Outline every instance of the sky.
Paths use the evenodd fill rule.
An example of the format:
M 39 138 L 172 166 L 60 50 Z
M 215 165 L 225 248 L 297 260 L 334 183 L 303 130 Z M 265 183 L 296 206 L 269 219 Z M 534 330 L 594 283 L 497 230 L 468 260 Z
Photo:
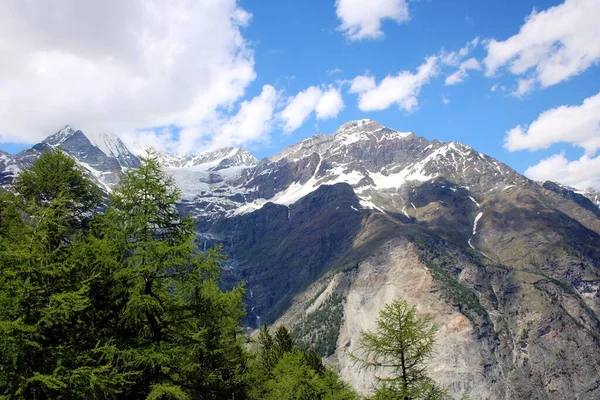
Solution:
M 134 152 L 149 146 L 171 152 L 196 152 L 229 145 L 244 147 L 260 158 L 275 154 L 285 147 L 317 133 L 331 133 L 348 120 L 370 118 L 399 131 L 410 131 L 429 139 L 461 142 L 494 157 L 534 180 L 552 180 L 579 188 L 600 186 L 600 0 L 512 0 L 494 1 L 468 0 L 208 0 L 89 0 L 0 0 L 0 149 L 15 153 L 68 125 L 93 136 L 106 131 L 119 135 Z

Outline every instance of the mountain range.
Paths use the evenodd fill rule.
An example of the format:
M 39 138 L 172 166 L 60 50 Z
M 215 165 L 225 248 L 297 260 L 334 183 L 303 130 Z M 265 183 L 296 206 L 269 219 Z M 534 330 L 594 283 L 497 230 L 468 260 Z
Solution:
M 373 375 L 354 369 L 349 353 L 357 352 L 357 340 L 361 330 L 374 328 L 378 311 L 390 300 L 404 298 L 422 313 L 431 315 L 439 328 L 434 355 L 429 364 L 430 375 L 456 397 L 466 392 L 478 399 L 550 398 L 555 399 L 600 399 L 600 194 L 593 190 L 577 190 L 552 182 L 534 182 L 497 160 L 460 143 L 431 141 L 409 132 L 396 131 L 369 119 L 345 123 L 334 134 L 313 136 L 259 161 L 244 149 L 230 147 L 197 154 L 159 154 L 164 170 L 173 176 L 182 193 L 179 210 L 195 219 L 201 249 L 221 243 L 228 258 L 223 267 L 224 285 L 246 281 L 248 310 L 247 325 L 254 328 L 263 322 L 288 325 L 299 342 L 316 347 L 328 364 L 340 371 L 342 377 L 363 393 L 369 393 Z M 109 193 L 118 183 L 121 172 L 139 165 L 139 159 L 114 135 L 91 136 L 67 127 L 16 156 L 0 152 L 0 184 L 7 188 L 16 174 L 33 162 L 42 151 L 60 147 L 75 160 L 98 186 Z

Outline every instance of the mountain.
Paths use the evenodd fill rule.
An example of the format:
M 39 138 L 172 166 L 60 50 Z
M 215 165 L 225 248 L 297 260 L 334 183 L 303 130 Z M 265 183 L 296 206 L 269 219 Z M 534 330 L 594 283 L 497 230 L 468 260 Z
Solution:
M 161 155 L 163 163 L 182 190 L 181 211 L 195 217 L 200 248 L 222 243 L 228 258 L 223 269 L 224 285 L 246 281 L 249 326 L 256 327 L 263 322 L 288 325 L 298 340 L 314 347 L 357 389 L 368 394 L 373 375 L 357 371 L 348 354 L 358 352 L 357 341 L 361 330 L 374 328 L 378 312 L 392 299 L 403 298 L 433 318 L 438 327 L 436 350 L 428 368 L 432 376 L 458 398 L 464 392 L 477 399 L 545 398 L 554 399 L 600 399 L 600 210 L 596 191 L 579 191 L 551 182 L 538 183 L 527 179 L 506 165 L 461 143 L 427 140 L 409 132 L 396 131 L 369 120 L 347 122 L 331 135 L 317 135 L 291 146 L 276 155 L 258 161 L 242 149 L 230 148 L 194 155 Z M 58 146 L 98 172 L 101 148 L 72 131 L 60 132 L 17 157 L 0 153 L 0 178 L 7 180 L 18 166 L 17 158 L 33 158 L 46 146 Z M 110 158 L 122 168 L 114 152 Z
M 247 281 L 249 323 L 271 322 L 288 324 L 299 339 L 318 348 L 347 381 L 367 393 L 373 376 L 357 372 L 348 354 L 355 351 L 360 330 L 373 328 L 378 311 L 392 299 L 402 297 L 433 317 L 440 328 L 436 352 L 429 368 L 435 378 L 457 396 L 466 391 L 482 399 L 543 398 L 597 398 L 600 394 L 600 319 L 600 220 L 596 209 L 570 189 L 560 190 L 533 182 L 502 163 L 460 143 L 445 143 L 390 129 L 368 120 L 345 123 L 332 135 L 318 135 L 290 147 L 247 170 L 228 189 L 229 208 L 197 220 L 203 247 L 216 242 L 223 244 L 229 256 L 225 277 L 227 282 Z
M 0 155 L 0 159 L 5 159 L 6 166 L 0 160 L 0 176 L 5 175 L 1 183 L 5 185 L 11 182 L 20 170 L 29 166 L 38 158 L 41 153 L 50 149 L 60 148 L 67 154 L 73 157 L 89 178 L 106 192 L 110 192 L 114 186 L 118 184 L 122 171 L 128 168 L 134 168 L 138 166 L 140 161 L 134 154 L 130 152 L 124 144 L 116 135 L 104 134 L 94 138 L 85 135 L 82 131 L 72 129 L 69 125 L 32 147 L 14 155 L 4 153 Z

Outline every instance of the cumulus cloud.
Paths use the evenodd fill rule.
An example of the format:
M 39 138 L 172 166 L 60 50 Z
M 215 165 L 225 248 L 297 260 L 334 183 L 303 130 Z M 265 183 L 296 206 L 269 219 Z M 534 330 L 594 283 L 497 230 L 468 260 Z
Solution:
M 235 116 L 230 119 L 219 129 L 217 134 L 210 140 L 215 144 L 209 147 L 226 146 L 237 146 L 249 143 L 260 142 L 267 143 L 269 140 L 269 134 L 272 128 L 274 110 L 279 96 L 274 87 L 270 85 L 263 86 L 261 94 L 248 101 L 242 102 L 239 110 Z
M 343 108 L 344 107 L 344 103 L 339 89 L 330 88 L 330 89 L 322 93 L 321 97 L 317 105 L 315 110 L 317 119 L 325 119 L 332 118 L 336 117 Z
M 350 93 L 361 93 L 373 89 L 377 86 L 376 81 L 374 77 L 370 75 L 362 75 L 354 78 L 351 82 L 351 86 L 349 90 Z
M 389 19 L 399 23 L 407 22 L 410 19 L 408 5 L 406 0 L 336 0 L 336 13 L 341 22 L 339 29 L 351 40 L 373 39 L 382 37 L 384 34 L 381 29 L 382 20 Z
M 504 145 L 509 151 L 526 150 L 534 150 L 545 149 L 556 143 L 569 143 L 585 149 L 587 155 L 594 155 L 600 147 L 600 93 L 599 93 L 584 100 L 581 105 L 568 106 L 564 105 L 546 111 L 539 115 L 537 119 L 528 126 L 519 125 L 508 131 L 505 137 Z
M 544 181 L 549 180 L 580 189 L 594 188 L 600 191 L 600 156 L 594 158 L 584 155 L 578 160 L 573 161 L 569 161 L 562 152 L 552 156 L 541 161 L 537 164 L 528 168 L 525 172 L 525 175 L 534 180 L 539 181 Z
M 358 76 L 351 82 L 350 93 L 359 93 L 359 108 L 363 111 L 383 110 L 388 108 L 393 104 L 397 104 L 399 108 L 409 112 L 414 110 L 418 105 L 418 96 L 423 85 L 427 84 L 433 76 L 437 73 L 438 57 L 432 56 L 427 58 L 423 64 L 413 73 L 409 71 L 402 71 L 394 76 L 387 76 L 377 85 L 374 77 L 368 75 Z
M 67 123 L 90 133 L 108 131 L 117 133 L 130 132 L 127 136 L 164 146 L 197 145 L 198 141 L 206 141 L 205 132 L 232 132 L 230 127 L 249 122 L 232 141 L 236 142 L 263 136 L 247 133 L 261 131 L 251 120 L 238 114 L 231 123 L 226 123 L 222 110 L 232 110 L 255 77 L 254 56 L 240 30 L 252 17 L 233 0 L 214 0 L 209 2 L 156 0 L 138 1 L 109 0 L 101 2 L 59 0 L 49 1 L 35 1 L 0 2 L 0 51 L 2 55 L 0 72 L 0 141 L 36 142 Z M 181 139 L 167 131 L 140 131 L 140 128 L 175 125 L 182 129 Z M 266 104 L 272 95 L 271 89 L 266 89 L 260 97 Z M 240 106 L 240 114 L 250 107 L 258 107 L 253 100 Z
M 326 119 L 336 117 L 343 108 L 344 103 L 339 89 L 334 87 L 325 88 L 316 86 L 312 86 L 290 98 L 285 108 L 280 112 L 278 117 L 284 123 L 284 131 L 288 133 L 293 131 L 299 128 L 314 111 L 317 119 Z
M 511 73 L 519 76 L 533 74 L 531 78 L 542 87 L 549 87 L 579 74 L 600 61 L 600 25 L 597 20 L 600 13 L 600 2 L 596 0 L 567 0 L 563 3 L 540 12 L 533 11 L 527 18 L 517 34 L 503 41 L 491 40 L 487 46 L 488 53 L 484 61 L 487 69 L 487 73 L 490 77 L 500 68 L 506 66 Z M 526 88 L 531 90 L 532 84 Z
M 468 70 L 481 70 L 481 66 L 478 60 L 474 58 L 471 58 L 465 61 L 460 64 L 459 69 L 450 75 L 446 77 L 445 81 L 445 85 L 455 85 L 464 81 L 468 76 Z

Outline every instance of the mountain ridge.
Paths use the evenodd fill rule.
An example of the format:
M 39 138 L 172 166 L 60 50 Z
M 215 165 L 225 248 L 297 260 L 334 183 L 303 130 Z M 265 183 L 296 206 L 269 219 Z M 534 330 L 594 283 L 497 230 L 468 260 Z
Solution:
M 399 132 L 367 119 L 347 122 L 331 135 L 315 135 L 259 161 L 240 150 L 227 148 L 206 157 L 162 155 L 174 160 L 165 170 L 181 189 L 180 211 L 194 218 L 199 248 L 203 249 L 219 243 L 228 257 L 222 268 L 224 286 L 246 282 L 247 326 L 254 328 L 264 322 L 287 325 L 302 344 L 317 346 L 325 360 L 359 391 L 368 395 L 373 375 L 355 373 L 349 353 L 356 353 L 360 331 L 374 328 L 378 311 L 390 300 L 403 297 L 421 313 L 432 316 L 439 327 L 436 350 L 429 366 L 436 380 L 456 396 L 476 393 L 480 399 L 546 398 L 559 399 L 600 397 L 600 223 L 597 192 L 576 190 L 552 182 L 536 183 L 497 160 L 460 143 L 425 139 L 410 132 Z M 123 168 L 113 153 L 110 157 L 75 131 L 61 134 L 26 151 L 16 159 L 0 152 L 0 178 L 8 181 L 15 168 L 33 160 L 41 151 L 59 146 L 85 166 L 106 157 L 118 177 Z M 108 186 L 105 174 L 94 177 Z

